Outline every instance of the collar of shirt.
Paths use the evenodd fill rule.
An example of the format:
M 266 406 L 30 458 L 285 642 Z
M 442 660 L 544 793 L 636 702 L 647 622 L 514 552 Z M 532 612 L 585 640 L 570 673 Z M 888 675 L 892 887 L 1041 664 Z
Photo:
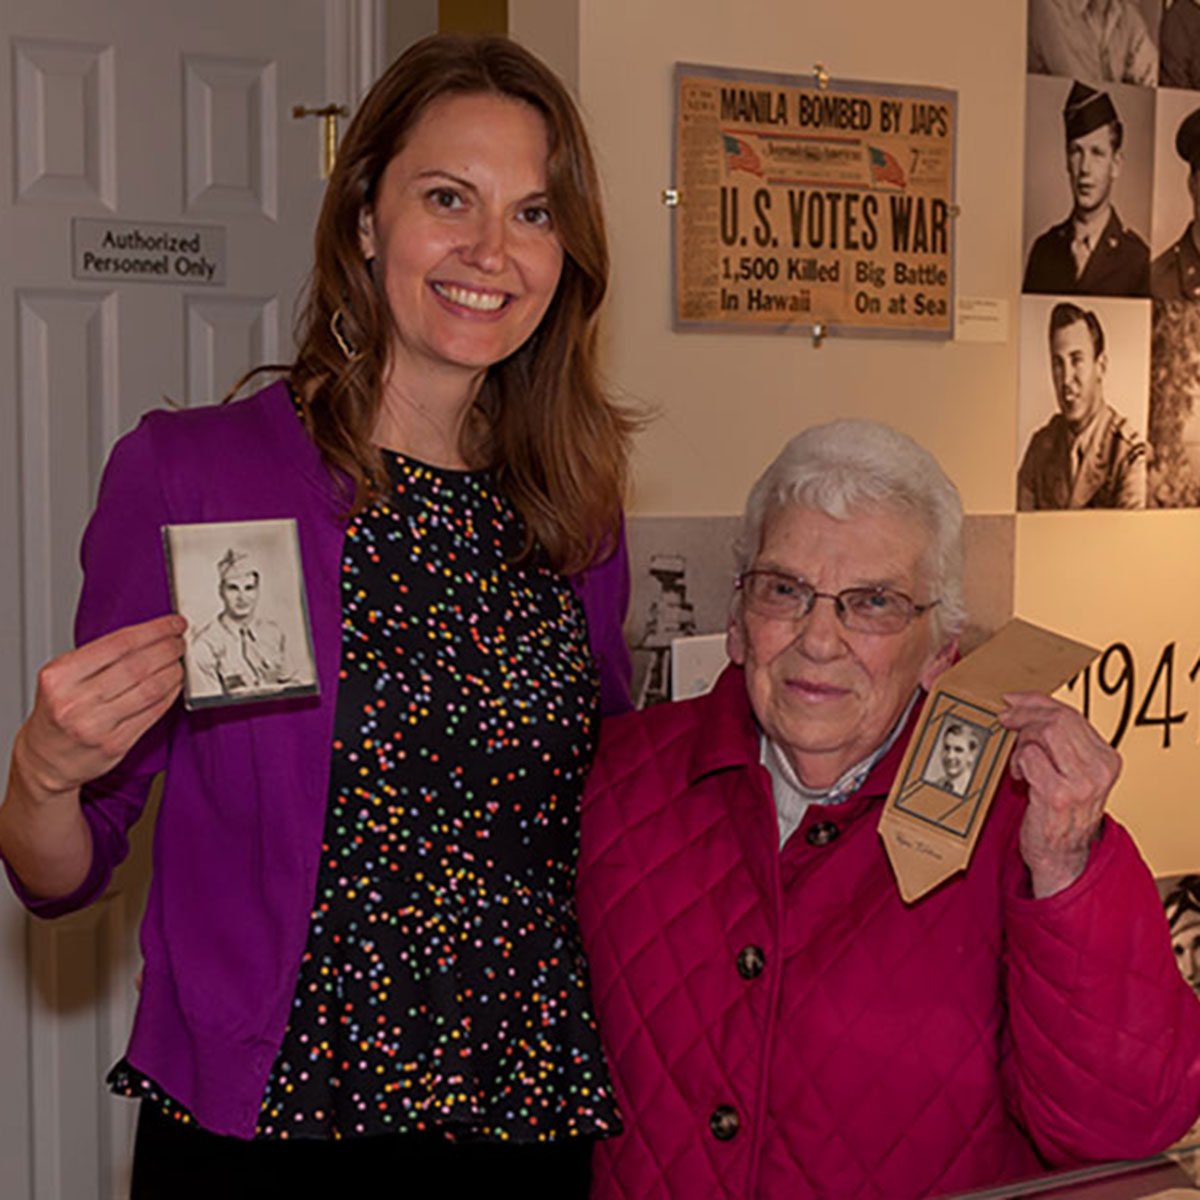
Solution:
M 251 621 L 240 625 L 231 618 L 227 612 L 223 611 L 218 615 L 217 621 L 230 637 L 237 639 L 247 635 L 251 641 L 256 639 Z
M 918 688 L 913 694 L 884 742 L 871 754 L 850 768 L 828 789 L 812 789 L 803 785 L 782 748 L 764 733 L 760 734 L 760 761 L 770 776 L 778 823 L 781 848 L 800 824 L 809 805 L 834 803 L 848 797 L 860 787 L 873 767 L 892 746 L 904 728 L 911 712 L 921 693 Z
M 1115 18 L 1117 6 L 1112 0 L 1076 0 L 1075 7 L 1080 16 L 1095 23 L 1102 28 Z
M 1077 217 L 1072 216 L 1072 225 L 1073 243 L 1086 237 L 1089 250 L 1094 250 L 1101 240 L 1111 214 L 1111 205 L 1106 204 L 1097 214 L 1093 214 L 1085 220 L 1081 220 Z
M 1097 440 L 1103 423 L 1101 419 L 1104 414 L 1105 405 L 1102 401 L 1097 407 L 1095 414 L 1083 429 L 1071 435 L 1069 447 L 1072 481 L 1076 478 L 1083 462 L 1087 459 Z

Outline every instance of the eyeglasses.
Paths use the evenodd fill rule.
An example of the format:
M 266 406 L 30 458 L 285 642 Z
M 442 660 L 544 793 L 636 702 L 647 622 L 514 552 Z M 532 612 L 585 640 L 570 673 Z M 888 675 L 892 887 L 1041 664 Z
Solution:
M 905 593 L 882 587 L 859 587 L 845 589 L 836 594 L 820 592 L 804 581 L 781 572 L 770 570 L 749 570 L 738 576 L 734 584 L 743 594 L 747 608 L 761 617 L 797 621 L 810 614 L 818 598 L 827 598 L 833 601 L 836 614 L 843 627 L 854 632 L 888 634 L 901 632 L 914 619 L 941 602 L 937 599 L 925 604 L 917 604 Z

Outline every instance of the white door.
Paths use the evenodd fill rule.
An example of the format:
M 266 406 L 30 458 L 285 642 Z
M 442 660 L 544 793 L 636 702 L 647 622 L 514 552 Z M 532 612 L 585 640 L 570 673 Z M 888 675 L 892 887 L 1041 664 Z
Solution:
M 0 7 L 0 664 L 0 747 L 6 748 L 30 702 L 39 664 L 70 645 L 72 612 L 78 588 L 77 546 L 107 450 L 144 410 L 170 399 L 188 405 L 218 399 L 246 367 L 289 358 L 294 303 L 310 260 L 311 234 L 321 195 L 318 120 L 293 118 L 293 107 L 353 102 L 372 75 L 381 44 L 381 4 L 372 0 L 5 0 Z M 102 1077 L 125 1047 L 139 961 L 134 933 L 146 886 L 146 830 L 139 846 L 104 900 L 87 912 L 55 923 L 35 922 L 0 888 L 0 1192 L 6 1200 L 106 1200 L 126 1194 L 133 1103 L 107 1097 Z M 215 229 L 224 240 L 224 284 L 210 287 L 193 278 L 128 282 L 74 277 L 71 234 L 77 218 Z

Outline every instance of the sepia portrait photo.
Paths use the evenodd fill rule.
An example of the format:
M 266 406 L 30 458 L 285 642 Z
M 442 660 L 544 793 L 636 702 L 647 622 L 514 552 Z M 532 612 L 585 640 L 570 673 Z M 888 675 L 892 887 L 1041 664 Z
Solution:
M 1026 296 L 1021 299 L 1021 341 L 1018 408 L 1017 510 L 1136 509 L 1147 505 L 1147 398 L 1149 374 L 1150 305 L 1146 300 Z
M 1154 87 L 1160 77 L 1159 30 L 1161 0 L 1045 0 L 1029 0 L 1027 32 L 1027 72 Z M 1162 37 L 1169 35 L 1167 18 L 1162 20 Z
M 1164 88 L 1158 94 L 1155 115 L 1155 152 L 1154 156 L 1151 291 L 1152 298 L 1170 301 L 1197 300 L 1200 296 L 1200 227 L 1195 220 L 1200 198 L 1200 94 Z
M 957 796 L 966 796 L 981 749 L 987 741 L 987 730 L 958 716 L 945 716 L 936 746 L 927 763 L 922 777 L 924 781 Z
M 1096 86 L 1078 79 L 1031 75 L 1027 78 L 1026 149 L 1023 231 L 1023 292 L 1061 295 L 1146 296 L 1149 290 L 1151 192 L 1154 139 L 1154 91 L 1116 83 Z
M 963 841 L 970 837 L 983 800 L 993 779 L 1006 741 L 1006 731 L 999 726 L 994 713 L 968 699 L 939 690 L 932 695 L 921 718 L 915 740 L 916 748 L 908 761 L 905 778 L 900 784 L 894 808 Z
M 163 526 L 164 543 L 175 610 L 188 620 L 185 657 L 185 705 L 191 709 L 227 704 L 316 694 L 318 689 L 295 521 L 290 519 Z

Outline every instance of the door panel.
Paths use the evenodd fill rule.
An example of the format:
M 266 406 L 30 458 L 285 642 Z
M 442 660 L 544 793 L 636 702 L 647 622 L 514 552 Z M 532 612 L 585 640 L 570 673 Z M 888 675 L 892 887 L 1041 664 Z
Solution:
M 310 260 L 312 231 L 323 188 L 317 167 L 318 122 L 293 119 L 292 106 L 353 103 L 377 70 L 383 22 L 379 0 L 82 0 L 5 0 L 0 12 L 0 261 L 0 446 L 0 660 L 0 746 L 6 747 L 32 700 L 39 665 L 68 646 L 79 581 L 78 543 L 110 447 L 149 407 L 213 402 L 251 365 L 290 357 L 292 312 Z M 131 854 L 100 904 L 55 923 L 36 922 L 0 890 L 0 1187 L 6 1200 L 109 1200 L 126 1194 L 134 1104 L 107 1096 L 102 1077 L 123 1051 L 136 993 L 136 928 L 147 886 L 151 815 L 136 830 Z M 225 239 L 225 283 L 74 280 L 72 218 L 221 226 Z

